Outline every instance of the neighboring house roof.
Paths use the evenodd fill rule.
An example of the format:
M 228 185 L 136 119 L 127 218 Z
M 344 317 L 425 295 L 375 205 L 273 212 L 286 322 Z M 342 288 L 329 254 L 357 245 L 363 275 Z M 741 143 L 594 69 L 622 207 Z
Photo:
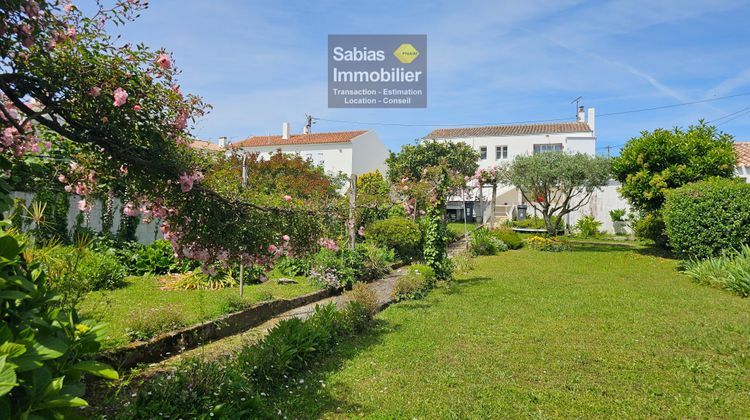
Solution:
M 325 133 L 295 134 L 290 134 L 289 139 L 282 139 L 282 135 L 264 136 L 253 136 L 239 142 L 233 144 L 233 147 L 252 147 L 275 146 L 293 145 L 316 144 L 339 143 L 346 143 L 350 142 L 361 135 L 367 132 L 365 129 L 360 131 L 333 132 Z
M 428 134 L 425 138 L 432 139 L 457 138 L 470 137 L 486 137 L 509 136 L 522 135 L 545 134 L 593 132 L 586 122 L 563 122 L 559 123 L 524 124 L 516 125 L 483 126 L 479 127 L 451 128 L 437 129 Z
M 193 140 L 189 145 L 189 147 L 196 149 L 212 151 L 220 151 L 223 149 L 218 145 L 209 141 L 199 140 Z
M 750 167 L 750 142 L 742 142 L 740 143 L 734 143 L 734 148 L 738 156 L 737 166 L 745 166 Z

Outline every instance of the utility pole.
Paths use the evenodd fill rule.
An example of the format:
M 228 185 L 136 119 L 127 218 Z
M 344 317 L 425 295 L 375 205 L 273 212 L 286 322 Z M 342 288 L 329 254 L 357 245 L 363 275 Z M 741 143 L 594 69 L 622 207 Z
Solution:
M 607 147 L 606 145 L 607 153 L 607 157 L 610 158 L 611 158 L 610 147 L 611 147 L 609 144 Z
M 576 104 L 575 109 L 576 114 L 575 112 L 576 117 L 578 117 L 578 113 L 580 104 L 581 99 L 582 101 L 582 96 L 579 96 L 569 103 L 574 103 Z
M 242 170 L 242 189 L 245 190 L 247 183 L 247 170 L 246 166 L 247 154 L 243 152 L 241 156 Z M 242 298 L 244 294 L 244 263 L 240 262 L 239 272 L 240 282 L 239 289 L 240 287 L 240 297 Z
M 356 193 L 357 175 L 352 173 L 350 180 L 349 201 L 349 219 L 347 225 L 349 232 L 349 247 L 353 250 L 355 246 L 356 236 L 355 222 L 356 216 Z
M 313 117 L 312 115 L 306 114 L 305 113 L 306 122 L 303 129 L 303 134 L 309 134 L 311 133 L 312 125 L 314 124 Z

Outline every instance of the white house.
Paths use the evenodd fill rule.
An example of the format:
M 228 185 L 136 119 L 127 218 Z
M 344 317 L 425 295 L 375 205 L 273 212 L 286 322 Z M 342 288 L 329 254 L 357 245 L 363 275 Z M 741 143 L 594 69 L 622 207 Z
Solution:
M 735 171 L 738 176 L 742 178 L 747 182 L 750 182 L 750 142 L 739 142 L 734 144 L 734 148 L 738 156 L 738 160 L 737 165 Z
M 510 163 L 517 155 L 528 155 L 550 151 L 561 151 L 596 155 L 595 108 L 590 108 L 586 111 L 581 106 L 578 111 L 576 121 L 566 122 L 437 129 L 424 138 L 439 141 L 461 142 L 469 144 L 480 154 L 479 167 L 484 168 Z M 610 231 L 614 230 L 609 215 L 609 211 L 616 208 L 627 208 L 627 204 L 617 193 L 618 183 L 611 181 L 605 188 L 594 193 L 588 205 L 568 216 L 567 223 L 575 223 L 579 217 L 591 215 L 603 222 L 603 229 Z M 464 197 L 450 197 L 448 204 L 448 215 L 450 219 L 463 220 L 464 214 L 469 218 L 482 222 L 488 222 L 493 213 L 489 207 L 491 200 L 491 188 L 487 187 L 472 193 L 468 191 Z M 495 212 L 496 221 L 500 222 L 518 215 L 518 205 L 525 204 L 519 190 L 511 186 L 499 186 L 497 193 Z M 534 212 L 531 207 L 527 206 L 528 212 Z
M 271 154 L 278 151 L 300 155 L 323 167 L 327 173 L 334 174 L 343 173 L 347 175 L 356 174 L 358 175 L 377 170 L 385 175 L 386 169 L 385 161 L 389 155 L 389 151 L 375 132 L 371 130 L 317 133 L 290 134 L 288 123 L 284 123 L 282 135 L 253 136 L 233 144 L 232 147 L 248 152 L 259 153 L 261 158 L 266 158 Z

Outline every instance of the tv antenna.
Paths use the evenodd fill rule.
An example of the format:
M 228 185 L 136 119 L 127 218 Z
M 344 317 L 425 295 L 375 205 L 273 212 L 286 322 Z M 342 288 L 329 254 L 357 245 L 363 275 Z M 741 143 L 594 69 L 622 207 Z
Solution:
M 582 96 L 578 96 L 578 97 L 571 101 L 570 103 L 576 103 L 575 112 L 576 117 L 578 116 L 579 106 L 580 108 L 580 103 L 582 99 Z

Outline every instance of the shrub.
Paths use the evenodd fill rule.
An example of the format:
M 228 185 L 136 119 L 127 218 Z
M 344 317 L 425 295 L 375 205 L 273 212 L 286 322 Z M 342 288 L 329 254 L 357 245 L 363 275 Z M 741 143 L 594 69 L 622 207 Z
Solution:
M 368 285 L 363 283 L 359 283 L 354 285 L 348 296 L 350 302 L 355 302 L 360 305 L 370 316 L 374 316 L 380 306 L 375 291 Z
M 24 245 L 6 232 L 0 232 L 0 293 L 3 297 L 0 301 L 0 412 L 1 418 L 69 418 L 77 415 L 71 410 L 88 404 L 83 398 L 86 389 L 82 378 L 87 373 L 109 379 L 118 379 L 118 373 L 106 364 L 90 360 L 83 360 L 99 351 L 104 333 L 104 326 L 87 320 L 80 320 L 76 312 L 56 309 L 60 296 L 48 290 L 44 272 L 39 262 L 29 262 L 21 255 Z
M 526 240 L 528 246 L 533 249 L 541 251 L 552 252 L 560 252 L 569 250 L 570 248 L 569 244 L 565 241 L 558 238 L 549 238 L 538 236 L 534 236 Z
M 334 351 L 342 340 L 367 329 L 371 324 L 371 316 L 359 302 L 352 301 L 342 310 L 337 310 L 334 304 L 316 306 L 314 313 L 306 320 L 292 318 L 281 321 L 264 337 L 257 343 L 243 347 L 236 358 L 220 362 L 204 362 L 197 360 L 189 360 L 174 371 L 156 377 L 137 388 L 133 403 L 127 412 L 121 413 L 123 418 L 153 418 L 157 417 L 182 418 L 271 418 L 274 414 L 260 397 L 267 393 L 289 388 L 288 383 L 309 366 L 312 361 Z
M 318 251 L 313 257 L 311 265 L 310 280 L 318 285 L 330 288 L 339 288 L 353 284 L 356 278 L 356 272 L 350 265 L 353 258 L 347 250 L 334 251 L 324 248 Z
M 613 222 L 620 222 L 625 221 L 626 211 L 625 209 L 614 209 L 609 212 L 610 217 Z
M 603 223 L 594 218 L 593 216 L 585 216 L 576 221 L 575 229 L 579 234 L 583 238 L 594 238 L 600 235 L 599 229 Z
M 394 288 L 393 295 L 396 301 L 421 299 L 426 296 L 430 289 L 434 286 L 436 278 L 434 270 L 428 266 L 424 265 L 413 265 L 408 267 L 405 274 L 397 278 Z
M 737 249 L 745 244 L 750 244 L 750 184 L 736 180 L 714 179 L 694 183 L 669 192 L 663 210 L 664 223 L 670 247 L 679 255 L 695 258 L 705 258 L 718 255 L 724 250 Z
M 507 245 L 502 240 L 498 239 L 485 228 L 479 228 L 472 232 L 469 244 L 469 250 L 474 255 L 494 255 L 499 252 L 503 252 L 509 249 Z
M 232 313 L 240 311 L 248 308 L 253 305 L 253 302 L 249 300 L 238 295 L 235 294 L 228 297 L 226 301 L 223 304 L 221 309 L 222 313 Z
M 521 220 L 516 220 L 512 221 L 512 227 L 531 229 L 547 229 L 544 220 L 545 219 L 535 216 Z M 557 217 L 553 216 L 550 220 L 553 225 L 557 222 Z M 563 220 L 560 225 L 560 229 L 564 229 L 565 223 Z
M 376 246 L 377 245 L 366 243 L 356 245 L 355 250 L 359 257 L 355 262 L 361 264 L 357 271 L 357 279 L 361 281 L 368 281 L 377 279 L 382 277 L 390 272 L 391 268 L 395 261 L 395 254 L 393 250 Z
M 510 227 L 504 226 L 495 229 L 491 231 L 492 236 L 500 240 L 506 244 L 509 249 L 519 249 L 523 247 L 523 240 L 519 234 L 511 229 Z
M 305 276 L 309 274 L 310 270 L 310 260 L 303 258 L 296 258 L 289 256 L 284 256 L 278 260 L 275 266 L 282 274 L 290 276 Z
M 632 228 L 636 236 L 636 237 L 653 241 L 656 245 L 662 247 L 666 245 L 668 241 L 665 231 L 665 224 L 661 215 L 657 212 L 650 212 L 638 217 L 633 220 Z
M 171 372 L 157 375 L 141 384 L 126 417 L 131 418 L 247 418 L 259 416 L 262 412 L 261 400 L 251 383 L 244 378 L 241 371 L 234 369 L 231 364 L 195 359 L 189 359 Z
M 107 253 L 98 253 L 86 251 L 78 264 L 78 274 L 81 281 L 85 283 L 89 290 L 110 290 L 122 287 L 125 283 L 126 269 L 113 254 Z
M 739 251 L 730 251 L 724 255 L 712 257 L 702 261 L 693 259 L 686 264 L 685 274 L 700 284 L 708 285 L 725 289 L 743 297 L 750 297 L 750 246 L 746 245 L 742 245 Z
M 171 306 L 160 307 L 145 309 L 140 309 L 132 312 L 129 318 L 130 322 L 126 330 L 126 334 L 131 341 L 146 341 L 162 333 L 179 329 L 187 325 L 186 324 L 183 314 Z
M 386 247 L 394 250 L 399 258 L 405 261 L 410 261 L 420 256 L 421 231 L 417 223 L 404 217 L 393 217 L 372 223 L 366 230 L 366 237 L 368 241 L 371 241 L 380 246 Z
M 133 257 L 132 272 L 137 275 L 150 274 L 167 274 L 175 264 L 174 250 L 169 242 L 165 240 L 158 240 L 149 245 L 137 248 Z

